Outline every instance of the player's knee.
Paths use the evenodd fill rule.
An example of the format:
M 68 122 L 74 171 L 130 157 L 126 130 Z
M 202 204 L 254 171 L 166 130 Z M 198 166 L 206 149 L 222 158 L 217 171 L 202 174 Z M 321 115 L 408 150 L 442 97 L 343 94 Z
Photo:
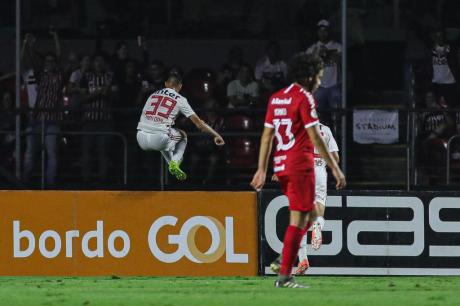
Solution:
M 186 132 L 182 130 L 179 130 L 180 133 L 182 137 L 182 141 L 183 141 L 187 142 L 188 140 Z
M 307 222 L 312 223 L 315 221 L 315 220 L 319 215 L 318 209 L 316 208 L 312 210 L 311 210 L 308 215 Z
M 315 204 L 316 210 L 318 215 L 320 216 L 324 215 L 325 207 L 325 206 L 324 202 L 318 201 L 316 201 Z
M 306 212 L 295 211 L 291 211 L 290 221 L 290 225 L 295 226 L 301 229 L 302 229 L 306 226 L 308 219 L 307 221 L 307 216 L 310 214 Z

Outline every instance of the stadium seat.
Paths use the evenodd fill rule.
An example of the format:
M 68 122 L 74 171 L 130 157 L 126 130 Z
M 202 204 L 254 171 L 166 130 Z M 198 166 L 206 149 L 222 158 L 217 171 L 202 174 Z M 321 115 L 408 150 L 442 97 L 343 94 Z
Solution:
M 184 91 L 188 97 L 190 99 L 195 102 L 201 102 L 209 98 L 214 96 L 215 88 L 215 73 L 209 69 L 200 68 L 191 70 L 189 74 L 185 77 L 184 86 Z
M 228 132 L 229 131 L 237 132 L 240 131 L 249 131 L 253 130 L 254 125 L 252 120 L 250 117 L 242 115 L 233 115 L 225 120 L 225 126 Z
M 239 138 L 241 137 L 230 140 L 228 149 L 226 162 L 230 167 L 231 169 L 238 168 L 250 168 L 254 167 L 257 162 L 257 147 L 254 140 L 250 138 Z

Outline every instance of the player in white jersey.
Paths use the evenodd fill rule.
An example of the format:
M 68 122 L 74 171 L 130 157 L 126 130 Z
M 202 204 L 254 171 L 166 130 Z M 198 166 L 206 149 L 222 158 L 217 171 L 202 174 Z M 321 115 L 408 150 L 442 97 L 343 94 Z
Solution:
M 216 145 L 221 146 L 225 144 L 223 138 L 213 129 L 197 116 L 189 104 L 186 98 L 179 94 L 182 87 L 182 79 L 178 74 L 170 73 L 165 83 L 166 88 L 157 91 L 150 95 L 145 104 L 137 127 L 138 131 L 137 136 L 137 140 L 140 147 L 144 150 L 151 150 L 160 151 L 168 163 L 169 172 L 175 176 L 178 180 L 186 180 L 186 175 L 180 168 L 187 143 L 187 136 L 185 132 L 172 126 L 180 113 L 189 118 L 200 131 L 207 133 L 214 137 L 214 141 Z
M 315 205 L 318 216 L 311 227 L 312 232 L 311 237 L 311 244 L 314 250 L 319 249 L 322 243 L 322 231 L 325 222 L 324 217 L 327 193 L 327 172 L 326 168 L 327 164 L 325 160 L 320 155 L 315 147 L 314 153 L 315 177 Z M 320 123 L 319 128 L 321 134 L 327 146 L 328 150 L 337 163 L 339 163 L 338 146 L 329 127 Z M 309 264 L 307 254 L 307 235 L 305 234 L 301 241 L 299 252 L 298 251 L 299 263 L 295 274 L 303 274 L 309 268 Z
M 327 177 L 326 162 L 319 154 L 316 148 L 314 150 L 315 186 L 315 209 L 317 213 L 317 217 L 311 226 L 312 233 L 311 240 L 312 247 L 316 250 L 319 249 L 322 243 L 322 234 L 321 232 L 325 222 L 324 216 L 327 194 Z M 337 163 L 339 163 L 338 146 L 329 127 L 319 122 L 319 127 L 320 133 L 326 144 L 328 150 Z M 298 254 L 299 262 L 296 272 L 297 275 L 304 274 L 309 267 L 309 263 L 307 255 L 307 234 L 305 234 L 301 241 L 301 243 Z M 272 177 L 272 181 L 279 181 L 275 173 Z

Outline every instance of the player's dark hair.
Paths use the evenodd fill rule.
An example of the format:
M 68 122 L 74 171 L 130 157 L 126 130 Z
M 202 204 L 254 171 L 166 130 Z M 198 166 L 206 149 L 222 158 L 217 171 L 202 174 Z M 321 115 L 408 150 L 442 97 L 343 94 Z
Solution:
M 293 82 L 297 82 L 306 86 L 311 91 L 313 84 L 310 80 L 314 79 L 324 67 L 323 60 L 318 56 L 311 54 L 307 54 L 303 52 L 297 54 L 293 56 L 289 63 L 288 70 L 288 75 L 289 79 Z
M 171 70 L 168 74 L 167 78 L 167 82 L 170 82 L 174 84 L 179 85 L 183 83 L 182 76 L 179 74 L 175 72 L 171 72 Z

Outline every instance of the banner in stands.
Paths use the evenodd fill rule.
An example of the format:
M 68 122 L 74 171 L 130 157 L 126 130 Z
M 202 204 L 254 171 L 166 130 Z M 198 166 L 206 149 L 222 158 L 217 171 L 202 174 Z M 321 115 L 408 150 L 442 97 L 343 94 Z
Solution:
M 249 192 L 108 192 L 104 191 L 90 192 L 68 191 L 1 191 L 0 199 L 0 275 L 151 275 L 206 276 L 257 275 L 258 269 L 257 201 L 255 193 Z
M 309 246 L 308 253 L 311 266 L 307 274 L 382 275 L 460 275 L 460 193 L 450 192 L 366 192 L 346 192 L 328 196 L 325 216 L 326 222 L 323 234 L 323 246 L 316 252 Z M 271 274 L 269 266 L 282 250 L 282 242 L 288 223 L 287 198 L 278 191 L 268 190 L 259 195 L 260 208 L 259 221 L 261 227 L 260 232 L 260 274 Z
M 399 141 L 399 119 L 398 111 L 368 110 L 354 110 L 353 115 L 353 138 L 355 142 L 363 144 L 377 143 L 386 144 L 395 143 Z

